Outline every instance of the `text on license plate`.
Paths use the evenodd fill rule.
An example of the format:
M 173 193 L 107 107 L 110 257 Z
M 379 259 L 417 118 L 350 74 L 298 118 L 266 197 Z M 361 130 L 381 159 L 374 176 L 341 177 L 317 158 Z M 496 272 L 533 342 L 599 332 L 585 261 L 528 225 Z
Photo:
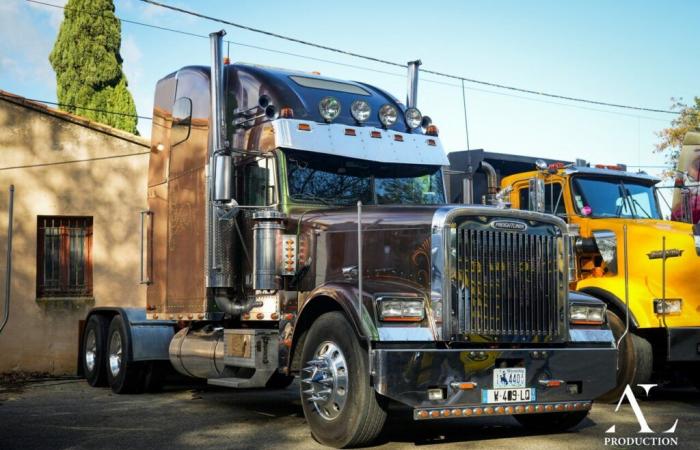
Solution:
M 526 387 L 526 368 L 495 368 L 493 371 L 493 389 L 501 389 L 524 388 Z
M 485 389 L 482 390 L 482 403 L 515 403 L 536 401 L 536 389 L 532 388 L 517 388 L 513 389 L 493 389 L 489 390 Z

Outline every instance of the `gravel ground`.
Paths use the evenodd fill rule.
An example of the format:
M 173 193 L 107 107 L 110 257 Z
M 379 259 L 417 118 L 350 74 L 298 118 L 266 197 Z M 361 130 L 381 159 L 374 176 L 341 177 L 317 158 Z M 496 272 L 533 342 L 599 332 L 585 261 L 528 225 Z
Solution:
M 310 435 L 301 410 L 296 383 L 286 390 L 273 391 L 257 390 L 237 391 L 190 383 L 171 383 L 161 393 L 126 396 L 115 395 L 107 388 L 90 388 L 83 379 L 50 379 L 41 381 L 0 385 L 0 448 L 5 449 L 74 449 L 245 448 L 308 449 L 322 448 Z M 677 417 L 679 421 L 675 434 L 638 435 L 639 425 L 629 405 L 624 405 L 619 413 L 614 413 L 615 405 L 595 405 L 588 418 L 570 432 L 550 435 L 529 433 L 510 417 L 484 418 L 414 423 L 408 410 L 394 409 L 384 432 L 376 443 L 377 448 L 391 449 L 430 445 L 440 449 L 583 449 L 606 448 L 604 437 L 672 437 L 678 440 L 677 448 L 700 448 L 700 392 L 690 389 L 652 390 L 650 400 L 640 400 L 641 407 L 651 428 L 658 432 L 668 429 Z M 616 435 L 604 433 L 614 423 L 617 430 Z M 634 444 L 616 448 L 637 448 Z

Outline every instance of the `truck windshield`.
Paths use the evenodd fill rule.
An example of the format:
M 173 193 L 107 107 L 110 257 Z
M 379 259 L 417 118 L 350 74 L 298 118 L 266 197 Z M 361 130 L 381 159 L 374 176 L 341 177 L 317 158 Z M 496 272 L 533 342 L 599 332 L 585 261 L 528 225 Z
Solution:
M 284 150 L 287 170 L 287 178 L 289 194 L 292 199 L 302 202 L 316 202 L 331 205 L 350 205 L 359 200 L 366 204 L 400 204 L 423 205 L 445 204 L 445 199 L 442 174 L 440 166 L 386 163 L 382 163 L 303 151 Z
M 629 179 L 578 176 L 573 179 L 573 200 L 578 213 L 583 216 L 598 218 L 640 218 L 657 219 L 661 218 L 653 187 L 645 183 L 633 179 Z

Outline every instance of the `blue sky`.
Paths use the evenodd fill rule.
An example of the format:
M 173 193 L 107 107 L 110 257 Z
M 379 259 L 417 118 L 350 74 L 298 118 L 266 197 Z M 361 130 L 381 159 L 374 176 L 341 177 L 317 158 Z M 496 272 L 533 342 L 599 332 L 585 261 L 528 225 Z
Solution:
M 618 103 L 668 109 L 671 96 L 687 99 L 700 94 L 697 25 L 700 14 L 700 1 L 566 1 L 501 1 L 385 2 L 358 0 L 344 2 L 318 1 L 162 1 L 266 30 L 398 62 L 421 59 L 425 68 L 535 90 Z M 669 124 L 670 115 L 580 105 L 466 83 L 470 146 L 500 152 L 566 159 L 581 157 L 597 163 L 663 164 L 663 156 L 653 153 L 655 132 Z M 55 101 L 55 78 L 47 59 L 62 18 L 61 10 L 14 0 L 4 0 L 0 6 L 0 88 L 26 97 Z M 124 23 L 122 27 L 122 53 L 125 71 L 140 115 L 151 116 L 154 83 L 162 76 L 186 64 L 208 64 L 208 41 Z M 318 71 L 327 76 L 370 82 L 403 99 L 407 90 L 404 70 L 365 61 L 225 26 L 231 41 L 363 67 L 355 68 L 231 44 L 230 59 L 307 71 Z M 446 150 L 466 148 L 461 89 L 433 82 L 452 83 L 456 81 L 422 74 L 417 106 L 439 126 Z M 117 16 L 204 35 L 222 26 L 149 6 L 136 0 L 115 0 Z M 150 122 L 141 120 L 138 127 L 143 135 L 150 135 Z M 49 3 L 64 4 L 66 0 L 43 0 Z

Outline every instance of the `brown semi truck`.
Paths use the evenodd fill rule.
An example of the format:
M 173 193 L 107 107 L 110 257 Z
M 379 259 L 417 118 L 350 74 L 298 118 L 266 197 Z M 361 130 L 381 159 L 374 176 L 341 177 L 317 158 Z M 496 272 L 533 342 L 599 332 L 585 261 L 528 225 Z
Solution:
M 222 32 L 212 34 L 212 67 L 185 67 L 159 80 L 156 88 L 148 189 L 148 210 L 142 213 L 142 282 L 147 284 L 147 303 L 143 309 L 99 308 L 89 312 L 81 344 L 82 369 L 91 386 L 109 385 L 116 393 L 135 393 L 157 386 L 162 369 L 170 364 L 184 375 L 207 379 L 209 384 L 239 388 L 257 387 L 284 388 L 298 375 L 303 410 L 314 436 L 323 444 L 340 447 L 366 444 L 376 437 L 385 422 L 389 400 L 412 407 L 414 420 L 513 414 L 524 426 L 555 431 L 574 426 L 586 416 L 594 398 L 614 386 L 616 351 L 602 302 L 568 291 L 569 238 L 566 223 L 551 214 L 447 204 L 442 170 L 448 163 L 435 126 L 416 109 L 418 62 L 409 63 L 409 92 L 405 106 L 381 89 L 365 83 L 337 80 L 311 74 L 243 64 L 222 65 Z M 586 320 L 570 319 L 571 304 L 586 312 Z

